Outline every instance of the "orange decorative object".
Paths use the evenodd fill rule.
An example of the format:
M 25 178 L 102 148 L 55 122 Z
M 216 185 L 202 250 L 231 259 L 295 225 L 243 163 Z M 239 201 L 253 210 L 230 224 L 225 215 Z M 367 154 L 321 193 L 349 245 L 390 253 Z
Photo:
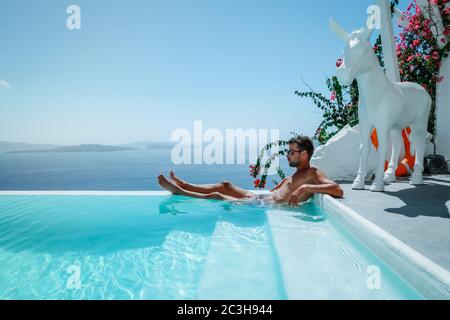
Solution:
M 415 155 L 411 155 L 411 145 L 409 137 L 411 133 L 411 129 L 409 127 L 401 131 L 405 147 L 405 157 L 399 164 L 396 171 L 396 176 L 399 177 L 409 176 L 411 173 L 415 163 Z M 378 149 L 378 139 L 376 129 L 374 129 L 371 136 L 371 141 L 377 151 Z M 388 167 L 388 161 L 386 161 L 385 166 L 385 172 Z
M 372 143 L 377 151 L 378 149 L 378 140 L 377 133 L 376 129 L 373 129 L 373 131 L 371 135 L 371 139 Z

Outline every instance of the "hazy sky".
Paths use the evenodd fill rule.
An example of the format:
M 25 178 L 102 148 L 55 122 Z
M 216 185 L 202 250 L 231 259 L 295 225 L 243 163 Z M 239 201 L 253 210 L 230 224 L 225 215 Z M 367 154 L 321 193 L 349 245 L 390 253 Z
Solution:
M 169 141 L 173 130 L 181 128 L 193 130 L 193 120 L 202 120 L 205 129 L 261 128 L 268 129 L 278 128 L 285 138 L 291 131 L 313 134 L 321 119 L 321 112 L 309 101 L 293 95 L 295 90 L 307 89 L 302 82 L 302 78 L 316 90 L 326 93 L 325 79 L 334 73 L 336 61 L 345 45 L 328 30 L 328 19 L 331 15 L 349 31 L 363 26 L 366 19 L 366 9 L 374 0 L 316 1 L 291 0 L 81 0 L 77 1 L 53 0 L 1 0 L 0 5 L 0 116 L 0 141 L 66 144 L 93 143 L 115 144 L 146 140 Z M 81 30 L 66 29 L 67 7 L 73 3 L 81 7 Z

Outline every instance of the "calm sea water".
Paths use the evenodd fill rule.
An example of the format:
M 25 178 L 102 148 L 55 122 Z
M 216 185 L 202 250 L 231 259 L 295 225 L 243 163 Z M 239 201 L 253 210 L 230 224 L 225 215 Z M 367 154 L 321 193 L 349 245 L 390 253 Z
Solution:
M 181 165 L 177 166 L 172 163 L 170 155 L 171 150 L 167 148 L 156 148 L 148 150 L 141 150 L 121 152 L 87 153 L 0 153 L 0 190 L 133 190 L 137 191 L 148 190 L 162 190 L 156 181 L 156 176 L 162 173 L 167 174 L 172 169 L 183 179 L 196 183 L 212 183 L 224 180 L 230 181 L 246 189 L 254 189 L 253 180 L 249 175 L 249 164 L 241 165 Z M 281 166 L 286 167 L 284 158 Z

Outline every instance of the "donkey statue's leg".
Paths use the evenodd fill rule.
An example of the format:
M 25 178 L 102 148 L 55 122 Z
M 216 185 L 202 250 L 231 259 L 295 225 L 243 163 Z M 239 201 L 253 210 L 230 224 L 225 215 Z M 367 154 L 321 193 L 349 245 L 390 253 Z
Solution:
M 367 164 L 369 152 L 370 145 L 371 141 L 370 138 L 373 128 L 373 127 L 366 123 L 360 121 L 360 134 L 361 142 L 359 151 L 360 155 L 360 162 L 357 176 L 353 182 L 352 189 L 357 190 L 365 190 L 365 179 L 367 175 Z
M 411 133 L 412 149 L 415 149 L 415 163 L 413 171 L 411 178 L 410 183 L 414 185 L 423 185 L 423 177 L 422 175 L 424 167 L 423 163 L 426 145 L 427 133 L 428 119 L 432 103 L 430 96 L 424 90 L 424 100 L 417 105 L 419 112 L 415 121 L 410 125 Z M 419 102 L 421 99 L 414 99 Z
M 412 144 L 414 145 L 416 153 L 414 169 L 411 178 L 410 183 L 413 185 L 423 185 L 423 175 L 422 175 L 424 167 L 423 164 L 425 150 L 426 144 L 427 132 L 426 123 L 421 123 L 419 124 L 411 126 L 412 134 Z
M 380 126 L 376 128 L 378 137 L 379 144 L 378 151 L 378 160 L 376 172 L 374 181 L 370 189 L 372 191 L 376 192 L 380 192 L 384 191 L 384 170 L 386 158 L 387 153 L 389 145 L 389 137 L 390 131 L 385 127 Z
M 399 158 L 401 152 L 403 139 L 402 141 L 402 134 L 401 130 L 392 129 L 390 134 L 391 138 L 392 146 L 392 154 L 389 163 L 388 168 L 385 173 L 384 176 L 384 181 L 387 182 L 395 182 L 396 180 L 396 170 L 398 166 Z

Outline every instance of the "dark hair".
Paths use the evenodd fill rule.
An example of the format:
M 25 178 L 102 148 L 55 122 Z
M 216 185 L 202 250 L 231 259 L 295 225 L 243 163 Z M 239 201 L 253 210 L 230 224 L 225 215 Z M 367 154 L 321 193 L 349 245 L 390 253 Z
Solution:
M 298 136 L 293 138 L 288 141 L 288 144 L 296 144 L 300 150 L 301 151 L 307 151 L 309 159 L 311 159 L 314 152 L 314 146 L 312 141 L 309 137 L 305 136 Z

